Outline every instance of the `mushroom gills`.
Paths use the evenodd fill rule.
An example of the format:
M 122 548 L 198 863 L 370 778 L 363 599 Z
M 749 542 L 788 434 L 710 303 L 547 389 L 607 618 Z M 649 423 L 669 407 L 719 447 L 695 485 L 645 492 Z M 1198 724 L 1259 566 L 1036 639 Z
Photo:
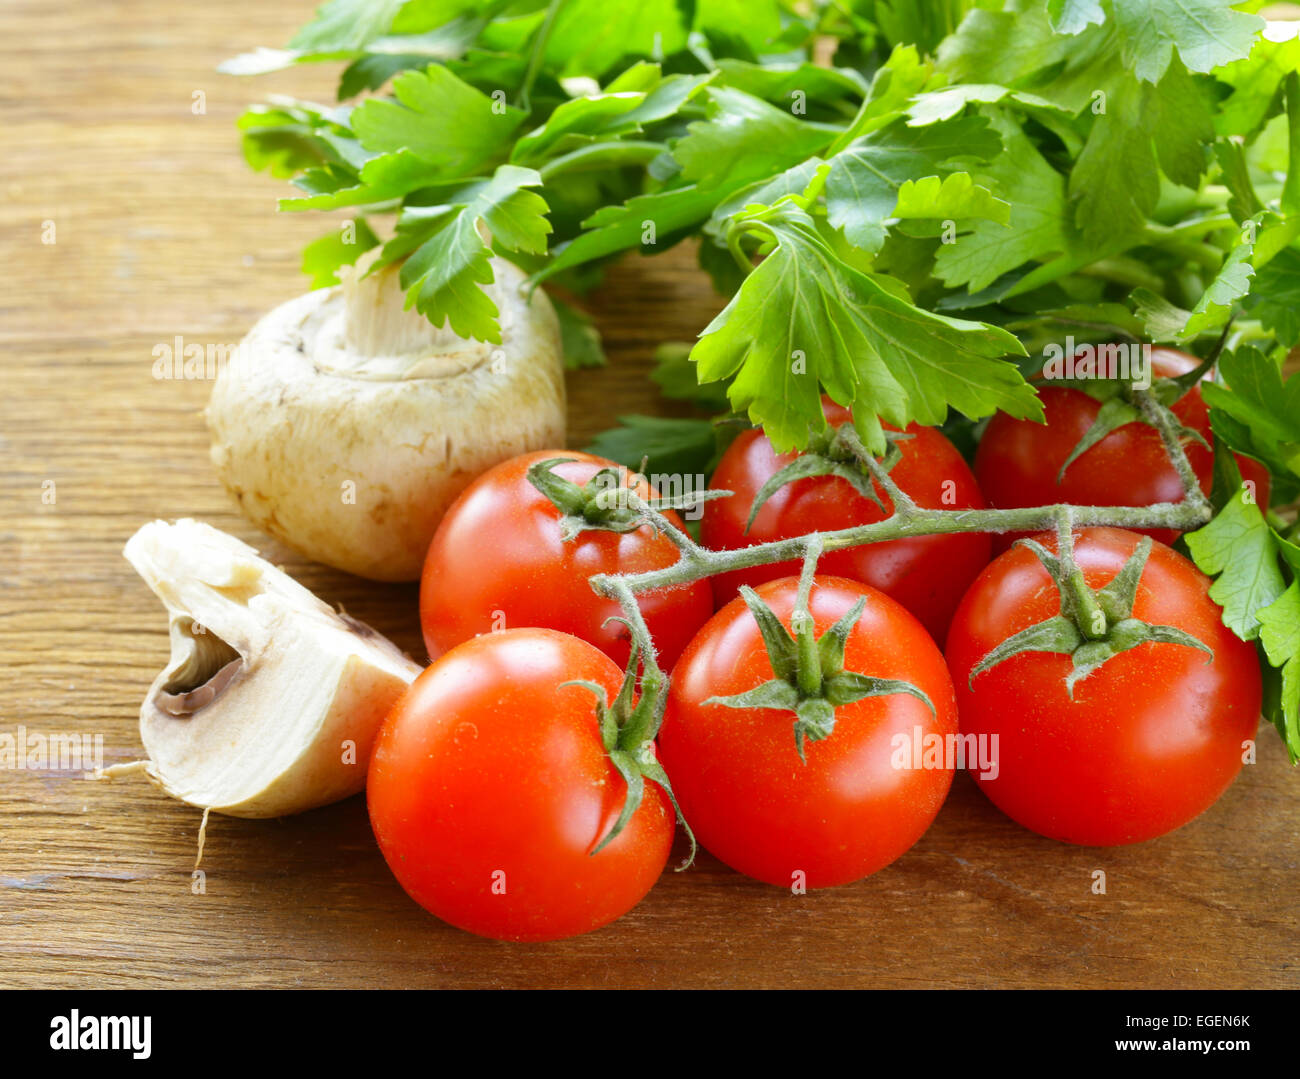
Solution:
M 227 688 L 243 667 L 243 657 L 226 642 L 214 634 L 206 632 L 191 619 L 175 620 L 172 631 L 183 635 L 194 643 L 190 656 L 183 657 L 179 665 L 172 668 L 169 680 L 160 689 L 157 696 L 160 707 L 170 715 L 181 717 L 189 715 L 208 705 Z

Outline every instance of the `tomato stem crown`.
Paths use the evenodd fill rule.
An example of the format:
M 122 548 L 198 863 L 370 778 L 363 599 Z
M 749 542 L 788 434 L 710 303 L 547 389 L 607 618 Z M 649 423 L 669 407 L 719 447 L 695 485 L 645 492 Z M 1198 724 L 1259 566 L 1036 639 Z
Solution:
M 1034 553 L 1057 586 L 1060 597 L 1060 613 L 1012 635 L 984 656 L 970 671 L 968 684 L 972 686 L 976 677 L 1021 652 L 1047 652 L 1070 655 L 1073 668 L 1064 682 L 1071 699 L 1075 685 L 1117 655 L 1145 643 L 1177 644 L 1200 649 L 1213 659 L 1215 653 L 1197 638 L 1173 626 L 1149 624 L 1132 616 L 1138 587 L 1153 541 L 1145 535 L 1113 579 L 1105 587 L 1094 589 L 1088 586 L 1074 558 L 1067 514 L 1055 555 L 1033 539 L 1023 539 L 1016 542 Z
M 1156 427 L 1155 414 L 1148 409 L 1144 410 L 1135 394 L 1136 386 L 1133 381 L 1121 379 L 1053 379 L 1051 384 L 1080 390 L 1100 401 L 1101 407 L 1093 422 L 1061 465 L 1056 478 L 1058 484 L 1063 483 L 1066 472 L 1079 457 L 1114 431 L 1130 423 L 1138 422 Z M 1155 380 L 1146 391 L 1159 409 L 1159 413 L 1179 440 L 1194 440 L 1210 451 L 1210 446 L 1201 433 L 1181 423 L 1171 408 L 1203 379 L 1214 366 L 1226 342 L 1232 324 L 1231 319 L 1207 357 L 1193 368 L 1181 375 Z
M 662 671 L 653 662 L 645 667 L 641 680 L 641 695 L 636 697 L 638 669 L 642 666 L 635 643 L 617 696 L 610 703 L 604 686 L 587 680 L 576 680 L 561 684 L 580 686 L 592 692 L 596 699 L 597 720 L 606 754 L 625 782 L 627 791 L 619 816 L 609 831 L 591 850 L 591 856 L 598 854 L 622 832 L 643 801 L 645 780 L 649 779 L 661 787 L 669 799 L 690 840 L 691 850 L 686 866 L 694 860 L 696 841 L 692 831 L 682 815 L 668 777 L 655 756 L 654 739 L 662 719 L 667 683 Z
M 561 538 L 567 542 L 585 531 L 633 532 L 644 525 L 655 525 L 654 513 L 669 509 L 688 509 L 708 499 L 731 496 L 727 491 L 689 491 L 676 495 L 643 499 L 629 486 L 634 480 L 621 465 L 602 468 L 580 485 L 552 471 L 559 464 L 573 462 L 572 458 L 555 457 L 537 462 L 528 469 L 528 481 L 559 510 Z
M 851 423 L 847 421 L 825 431 L 813 434 L 807 448 L 792 461 L 768 478 L 755 494 L 745 528 L 747 533 L 762 507 L 781 487 L 801 479 L 823 476 L 834 476 L 845 480 L 861 495 L 871 501 L 883 512 L 890 512 L 874 481 L 875 471 L 864 464 L 862 457 L 866 452 Z M 902 456 L 897 443 L 912 437 L 906 433 L 889 431 L 886 435 L 888 449 L 877 465 L 886 473 L 890 472 Z
M 934 704 L 920 688 L 903 680 L 874 677 L 844 669 L 845 650 L 850 633 L 865 611 L 866 597 L 862 597 L 819 638 L 815 636 L 815 623 L 808 607 L 817 559 L 821 552 L 820 539 L 814 536 L 809 542 L 789 631 L 769 606 L 749 586 L 741 586 L 739 593 L 756 621 L 775 677 L 741 694 L 709 698 L 705 703 L 729 707 L 784 710 L 795 712 L 794 733 L 797 753 L 806 764 L 805 743 L 829 738 L 835 728 L 836 707 L 869 697 L 905 693 L 920 699 L 935 713 Z

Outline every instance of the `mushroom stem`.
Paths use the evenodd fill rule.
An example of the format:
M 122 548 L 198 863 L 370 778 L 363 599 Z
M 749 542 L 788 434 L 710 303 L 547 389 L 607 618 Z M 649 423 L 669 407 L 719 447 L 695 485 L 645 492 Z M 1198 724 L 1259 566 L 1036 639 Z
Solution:
M 344 337 L 358 363 L 374 357 L 406 357 L 414 359 L 466 344 L 446 326 L 437 327 L 415 309 L 406 307 L 406 296 L 400 286 L 398 266 L 389 266 L 375 273 L 367 273 L 363 267 L 343 267 L 340 273 L 345 324 Z
M 557 317 L 543 292 L 525 296 L 523 271 L 509 262 L 492 259 L 493 282 L 480 291 L 499 313 L 500 344 L 459 338 L 446 323 L 441 329 L 407 304 L 398 268 L 341 270 L 341 286 L 318 290 L 282 305 L 263 318 L 242 343 L 239 369 L 221 371 L 205 413 L 212 436 L 211 456 L 218 475 L 249 520 L 310 558 L 371 579 L 397 581 L 418 579 L 432 534 L 448 506 L 473 478 L 496 463 L 524 452 L 565 443 L 565 398 L 563 361 Z

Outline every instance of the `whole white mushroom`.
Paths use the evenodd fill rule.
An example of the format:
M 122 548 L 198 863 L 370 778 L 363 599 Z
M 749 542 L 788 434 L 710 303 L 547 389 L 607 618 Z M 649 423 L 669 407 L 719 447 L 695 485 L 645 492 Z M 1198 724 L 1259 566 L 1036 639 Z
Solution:
M 397 581 L 418 579 L 430 538 L 449 505 L 473 478 L 498 462 L 530 450 L 565 444 L 565 397 L 561 340 L 555 311 L 540 289 L 527 298 L 522 271 L 509 262 L 492 259 L 495 282 L 483 288 L 500 312 L 501 344 L 467 340 L 405 307 L 395 265 L 367 276 L 346 268 L 339 272 L 343 285 L 307 293 L 272 310 L 248 333 L 233 363 L 219 373 L 205 414 L 212 438 L 211 458 L 220 479 L 252 522 L 311 559 L 375 580 Z

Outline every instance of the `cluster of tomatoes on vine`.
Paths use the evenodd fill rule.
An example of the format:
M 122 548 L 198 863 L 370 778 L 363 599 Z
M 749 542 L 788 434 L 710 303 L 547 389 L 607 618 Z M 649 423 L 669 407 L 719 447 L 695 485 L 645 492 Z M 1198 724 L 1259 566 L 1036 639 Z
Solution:
M 901 538 L 672 584 L 637 596 L 641 620 L 658 656 L 645 656 L 624 608 L 589 581 L 667 569 L 679 561 L 679 547 L 645 521 L 622 517 L 592 490 L 616 465 L 584 453 L 556 449 L 509 459 L 472 482 L 448 513 L 429 548 L 421 590 L 421 623 L 432 662 L 384 724 L 369 770 L 368 803 L 379 846 L 404 889 L 433 914 L 472 933 L 508 940 L 554 940 L 603 926 L 636 905 L 665 870 L 679 818 L 704 848 L 739 873 L 797 892 L 861 880 L 903 855 L 934 821 L 963 759 L 993 803 L 1022 825 L 1057 841 L 1104 846 L 1154 839 L 1207 810 L 1235 778 L 1260 717 L 1261 683 L 1254 651 L 1225 628 L 1201 571 L 1169 546 L 1177 535 L 1092 528 L 1020 538 L 971 532 Z M 1157 431 L 1141 422 L 1123 425 L 1071 459 L 1101 406 L 1076 388 L 1044 387 L 1045 425 L 995 416 L 983 434 L 972 469 L 938 429 L 911 426 L 892 440 L 889 478 L 920 507 L 951 509 L 1055 505 L 1138 506 L 1181 500 L 1184 490 Z M 727 550 L 854 527 L 889 517 L 888 494 L 838 461 L 780 474 L 799 458 L 778 453 L 759 429 L 735 439 L 708 485 L 733 494 L 704 504 L 699 538 L 708 550 Z M 1212 472 L 1207 408 L 1193 385 L 1171 408 L 1188 435 L 1186 457 L 1207 494 Z M 1156 349 L 1156 376 L 1185 375 L 1196 358 Z M 1237 464 L 1266 500 L 1268 473 L 1244 457 Z M 656 495 L 639 476 L 624 480 L 644 501 Z M 850 416 L 826 402 L 831 430 Z

